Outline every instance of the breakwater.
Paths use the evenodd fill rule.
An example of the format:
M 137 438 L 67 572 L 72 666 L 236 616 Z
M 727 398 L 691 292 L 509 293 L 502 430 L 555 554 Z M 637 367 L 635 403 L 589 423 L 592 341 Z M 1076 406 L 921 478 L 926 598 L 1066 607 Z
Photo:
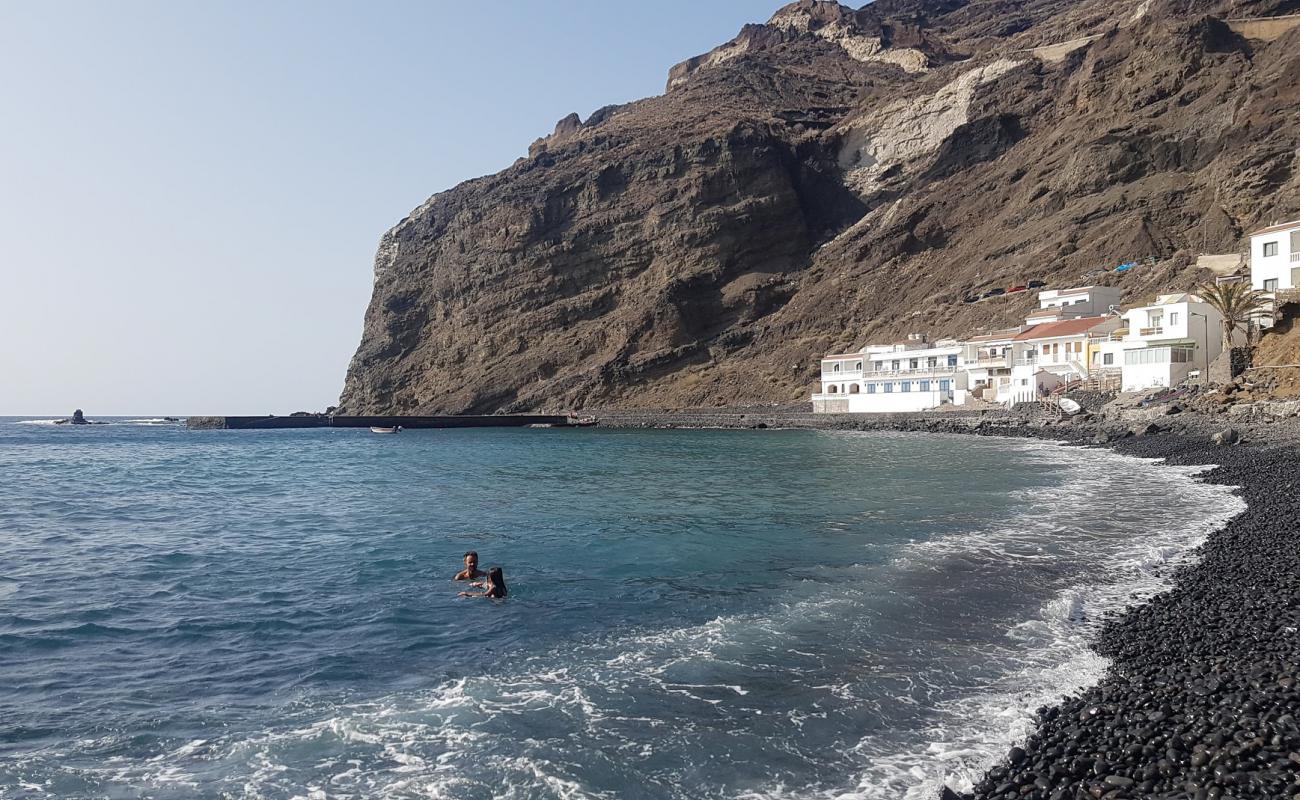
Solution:
M 195 430 L 216 429 L 243 430 L 266 429 L 354 428 L 389 427 L 399 426 L 405 428 L 418 429 L 484 427 L 522 427 L 530 425 L 564 426 L 569 424 L 569 418 L 562 415 L 470 415 L 418 416 L 340 416 L 320 415 L 268 416 L 192 416 L 187 419 L 187 427 Z

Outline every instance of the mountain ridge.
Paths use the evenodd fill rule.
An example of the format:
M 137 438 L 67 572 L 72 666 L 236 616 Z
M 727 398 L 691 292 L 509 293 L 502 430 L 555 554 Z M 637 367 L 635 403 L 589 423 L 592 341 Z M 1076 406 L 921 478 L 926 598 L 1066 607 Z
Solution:
M 565 118 L 510 168 L 435 194 L 383 236 L 376 255 L 374 292 L 338 407 L 348 413 L 453 413 L 792 401 L 808 395 L 821 354 L 913 332 L 951 336 L 1012 321 L 1026 300 L 962 304 L 967 292 L 1040 278 L 1061 286 L 1109 263 L 1150 258 L 1157 262 L 1120 279 L 1131 296 L 1194 284 L 1193 252 L 1235 250 L 1245 229 L 1300 209 L 1300 89 L 1300 31 L 1289 29 L 1270 41 L 1242 38 L 1224 18 L 1280 16 L 1300 10 L 1300 0 L 1234 2 L 1150 0 L 1138 6 L 1106 0 L 882 0 L 859 9 L 799 0 L 711 51 L 671 67 L 666 94 Z

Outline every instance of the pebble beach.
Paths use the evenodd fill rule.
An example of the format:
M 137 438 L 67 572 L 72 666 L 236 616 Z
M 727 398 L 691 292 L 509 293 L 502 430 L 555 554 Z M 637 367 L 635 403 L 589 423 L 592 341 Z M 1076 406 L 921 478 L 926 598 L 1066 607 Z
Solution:
M 1212 437 L 1230 428 L 1222 419 L 1187 412 L 1129 425 L 1092 416 L 1057 419 L 1031 413 L 878 415 L 854 417 L 746 409 L 734 414 L 710 413 L 617 416 L 601 423 L 665 426 L 713 424 L 719 427 L 822 427 L 836 429 L 877 429 L 1044 438 L 1090 447 L 1109 447 L 1125 455 L 1162 459 L 1172 465 L 1206 467 L 1202 482 L 1235 487 L 1248 508 L 1214 533 L 1173 572 L 1171 589 L 1099 625 L 1093 648 L 1112 663 L 1102 680 L 1085 691 L 1039 711 L 1036 732 L 1017 745 L 966 794 L 944 789 L 944 799 L 1018 800 L 1277 798 L 1300 797 L 1300 489 L 1300 427 L 1292 420 L 1232 427 L 1242 440 L 1233 446 L 1215 444 Z

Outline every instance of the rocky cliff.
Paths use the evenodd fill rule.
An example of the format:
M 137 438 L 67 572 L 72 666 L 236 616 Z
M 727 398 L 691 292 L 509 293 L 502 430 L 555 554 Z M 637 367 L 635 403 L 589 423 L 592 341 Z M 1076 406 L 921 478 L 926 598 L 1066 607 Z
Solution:
M 1197 281 L 1192 253 L 1237 251 L 1244 231 L 1300 210 L 1300 26 L 1235 22 L 1300 12 L 1300 0 L 883 0 L 859 9 L 801 0 L 711 51 L 672 67 L 664 95 L 564 119 L 511 168 L 434 195 L 381 238 L 361 343 L 349 369 L 339 408 L 355 414 L 523 411 L 605 406 L 687 406 L 798 400 L 812 390 L 820 354 L 917 331 L 938 337 L 1015 321 L 1032 297 L 964 304 L 968 293 L 1040 279 L 1056 286 L 1098 279 L 1090 272 L 1126 261 L 1145 261 L 1130 273 L 1099 278 L 1124 285 L 1129 298 Z

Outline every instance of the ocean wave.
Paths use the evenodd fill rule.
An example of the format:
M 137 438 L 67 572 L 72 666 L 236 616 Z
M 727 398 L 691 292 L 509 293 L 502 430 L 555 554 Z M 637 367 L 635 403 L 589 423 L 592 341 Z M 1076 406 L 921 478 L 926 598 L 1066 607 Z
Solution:
M 1060 522 L 1098 513 L 1099 497 L 1128 513 L 1134 481 L 1145 481 L 1144 495 L 1157 485 L 1162 493 L 1160 506 L 1145 506 L 1146 518 L 1124 518 L 1131 535 L 1120 539 L 1093 572 L 1105 579 L 1071 584 L 1042 605 L 1037 614 L 1006 631 L 1007 639 L 1022 644 L 1021 665 L 980 690 L 938 705 L 938 721 L 914 750 L 869 754 L 873 765 L 864 772 L 856 792 L 834 795 L 840 800 L 882 800 L 886 798 L 925 800 L 936 797 L 944 785 L 966 792 L 1014 745 L 1033 733 L 1037 708 L 1053 705 L 1099 681 L 1110 662 L 1093 651 L 1090 643 L 1098 625 L 1111 614 L 1141 603 L 1168 587 L 1171 568 L 1189 558 L 1206 537 L 1246 509 L 1231 487 L 1204 485 L 1194 479 L 1208 468 L 1175 467 L 1154 459 L 1139 459 L 1105 451 L 1087 451 L 1088 460 L 1071 455 L 1071 481 L 1049 502 L 1056 505 L 1054 517 L 1025 514 L 1013 525 L 913 544 L 901 560 L 919 562 L 955 554 L 979 553 L 996 558 L 1032 559 Z M 1054 455 L 1066 446 L 1038 441 L 1025 446 Z
M 1022 510 L 1010 520 L 907 545 L 888 565 L 842 565 L 787 589 L 764 608 L 685 625 L 584 636 L 550 651 L 485 654 L 484 673 L 449 677 L 434 687 L 353 699 L 306 696 L 286 706 L 272 726 L 190 740 L 145 758 L 107 760 L 67 758 L 61 766 L 95 786 L 106 783 L 180 795 L 191 789 L 242 796 L 590 798 L 622 797 L 876 800 L 880 798 L 932 799 L 942 783 L 966 788 L 1034 726 L 1034 710 L 1096 681 L 1108 665 L 1088 644 L 1102 617 L 1164 589 L 1169 567 L 1245 506 L 1227 488 L 1195 483 L 1194 471 L 1097 451 L 1069 451 L 1044 443 L 1007 443 L 1025 456 L 1065 470 L 1060 485 L 1017 492 L 1012 499 Z M 1030 574 L 1054 575 L 1062 563 L 1084 563 L 1083 580 L 1062 573 L 1062 584 L 1029 615 L 1001 626 L 975 645 L 988 668 L 975 679 L 951 674 L 942 653 L 959 651 L 960 642 L 924 654 L 934 662 L 909 670 L 872 647 L 907 634 L 880 604 L 933 575 L 980 580 L 983 570 L 1010 564 Z M 1085 539 L 1071 533 L 1077 522 L 1101 516 L 1110 520 L 1101 534 Z M 734 754 L 752 769 L 728 785 L 717 776 Z M 919 724 L 900 733 L 888 708 L 905 708 Z M 111 738 L 78 744 L 84 752 L 110 752 L 120 743 Z M 906 608 L 922 624 L 928 606 Z

